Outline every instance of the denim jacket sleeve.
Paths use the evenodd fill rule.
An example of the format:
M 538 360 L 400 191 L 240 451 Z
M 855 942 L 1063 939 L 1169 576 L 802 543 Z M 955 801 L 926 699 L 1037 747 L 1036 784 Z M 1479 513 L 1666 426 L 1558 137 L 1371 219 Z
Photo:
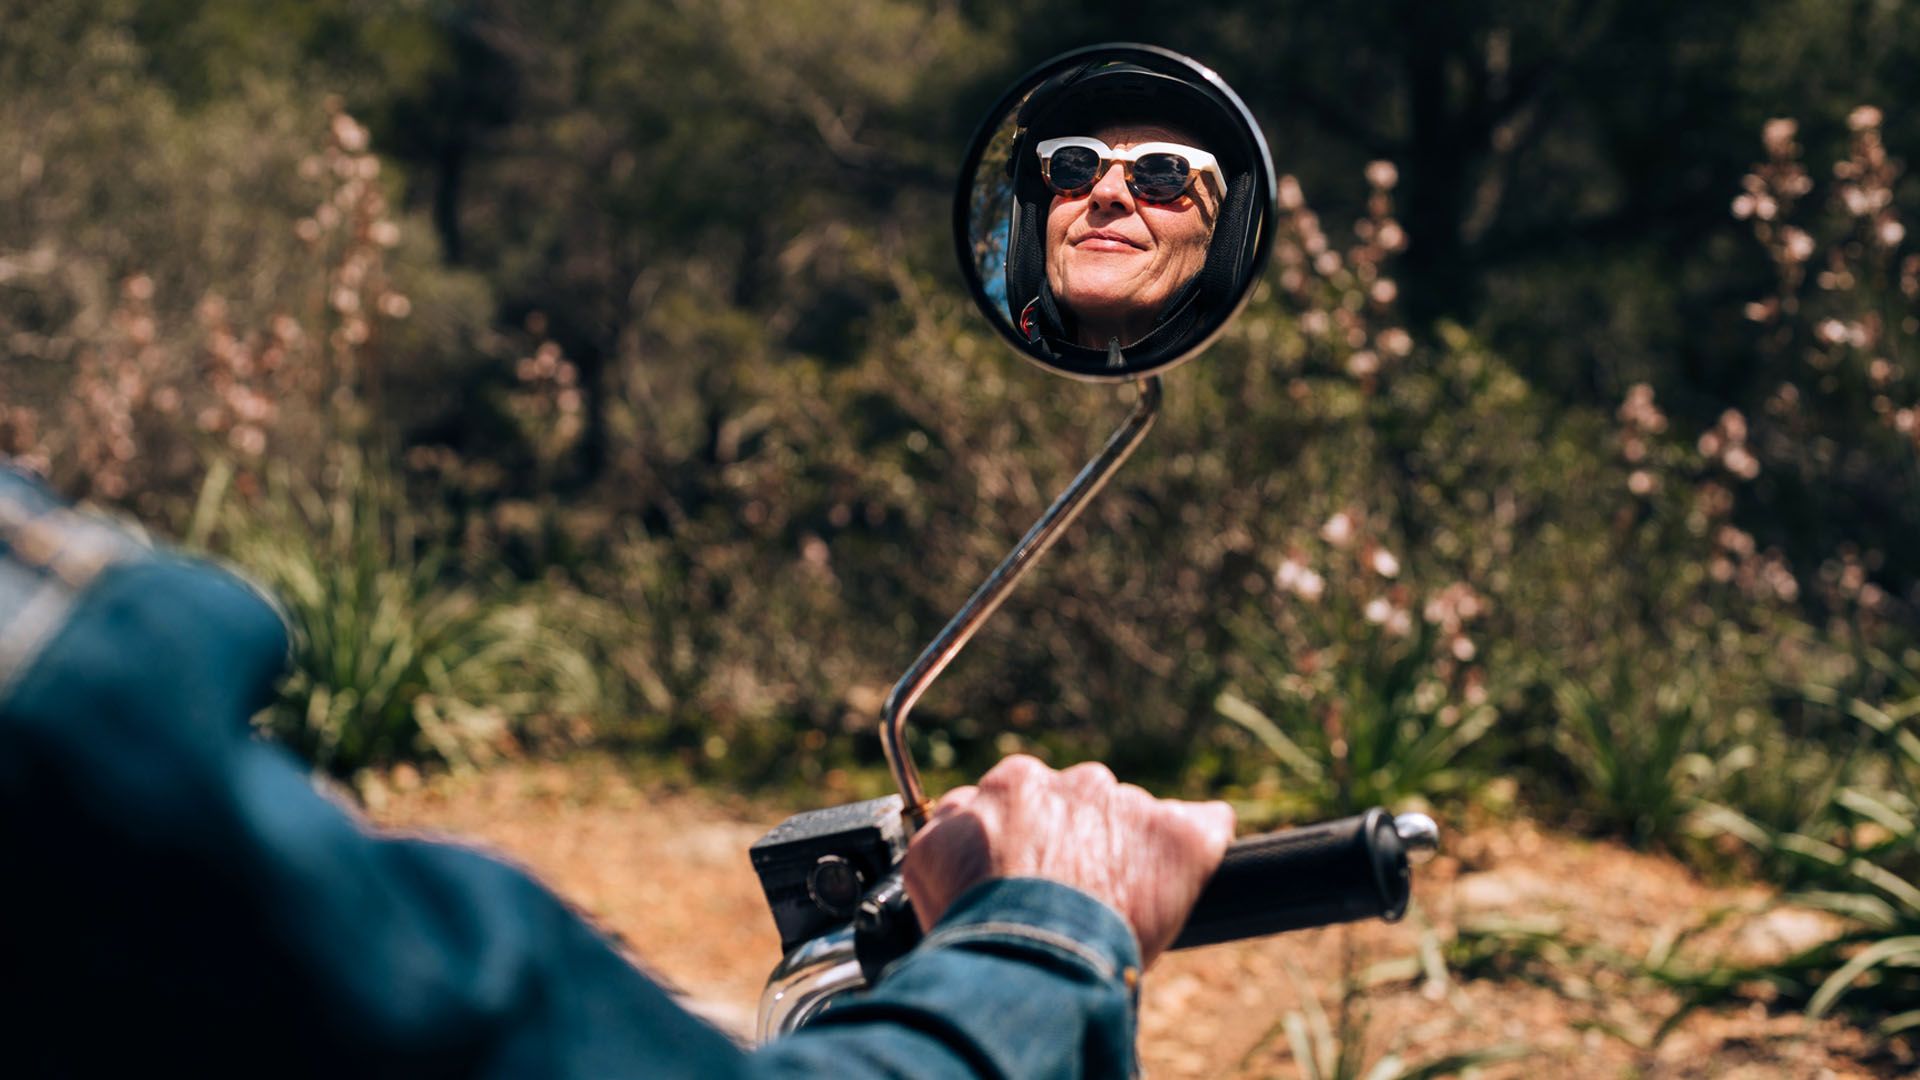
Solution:
M 972 892 L 873 992 L 830 1011 L 817 1028 L 749 1054 L 684 1011 L 554 896 L 515 868 L 461 847 L 379 835 L 315 792 L 296 760 L 252 734 L 248 717 L 268 700 L 288 655 L 285 625 L 262 595 L 219 569 L 147 549 L 113 528 L 72 514 L 24 479 L 0 466 L 0 850 L 9 882 L 0 892 L 0 1014 L 10 1018 L 5 1072 L 22 1075 L 91 1075 L 131 1069 L 222 1075 L 467 1077 L 1032 1076 L 1124 1075 L 1131 1069 L 1133 937 L 1115 913 L 1067 887 L 1036 881 L 997 881 Z
M 850 1075 L 871 1075 L 929 1077 L 1127 1077 L 1134 1073 L 1133 1035 L 1140 956 L 1132 931 L 1115 911 L 1080 891 L 1049 881 L 1022 878 L 988 881 L 965 894 L 912 952 L 888 968 L 876 988 L 832 1007 L 809 1027 L 760 1051 L 758 1064 L 776 1076 Z

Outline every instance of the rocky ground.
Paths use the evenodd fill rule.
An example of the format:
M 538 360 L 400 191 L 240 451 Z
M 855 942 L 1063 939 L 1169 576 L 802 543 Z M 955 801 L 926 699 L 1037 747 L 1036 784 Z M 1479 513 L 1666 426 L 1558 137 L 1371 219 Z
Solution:
M 1449 831 L 1448 853 L 1417 871 L 1417 912 L 1398 925 L 1362 924 L 1169 955 L 1145 982 L 1140 1044 L 1149 1075 L 1159 1077 L 1293 1077 L 1309 1075 L 1286 1033 L 1289 1013 L 1313 1043 L 1315 1000 L 1330 1032 L 1362 1033 L 1357 1049 L 1368 1066 L 1391 1054 L 1410 1066 L 1453 1054 L 1495 1048 L 1515 1057 L 1479 1067 L 1482 1077 L 1855 1077 L 1909 1075 L 1915 1067 L 1838 1022 L 1813 1023 L 1759 1006 L 1696 1012 L 1661 1040 L 1651 1037 L 1676 1004 L 1673 995 L 1599 957 L 1645 958 L 1718 909 L 1761 906 L 1764 891 L 1705 884 L 1673 861 L 1545 832 L 1524 821 Z M 368 799 L 376 819 L 387 826 L 474 839 L 523 864 L 619 938 L 718 1024 L 745 1037 L 763 979 L 777 959 L 777 940 L 747 859 L 747 846 L 785 813 L 780 808 L 638 786 L 606 758 L 505 766 L 478 775 L 425 782 L 403 770 Z M 1683 957 L 1766 956 L 1806 943 L 1827 926 L 1812 913 L 1774 910 L 1686 940 Z M 1342 979 L 1366 988 L 1342 1007 Z

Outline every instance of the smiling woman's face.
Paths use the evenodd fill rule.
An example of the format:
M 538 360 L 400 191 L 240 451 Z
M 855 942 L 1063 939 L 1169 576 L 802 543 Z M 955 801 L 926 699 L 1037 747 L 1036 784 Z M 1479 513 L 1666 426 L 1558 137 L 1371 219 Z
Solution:
M 1079 344 L 1100 349 L 1115 338 L 1125 347 L 1147 334 L 1165 303 L 1203 267 L 1218 207 L 1211 189 L 1203 180 L 1170 204 L 1140 201 L 1127 187 L 1122 166 L 1115 162 L 1085 196 L 1071 199 L 1055 195 L 1050 205 L 1046 234 L 1046 273 L 1052 294 L 1077 319 Z M 1193 140 L 1178 130 L 1152 125 L 1111 125 L 1089 134 L 1117 150 L 1148 142 L 1164 141 L 1195 145 Z

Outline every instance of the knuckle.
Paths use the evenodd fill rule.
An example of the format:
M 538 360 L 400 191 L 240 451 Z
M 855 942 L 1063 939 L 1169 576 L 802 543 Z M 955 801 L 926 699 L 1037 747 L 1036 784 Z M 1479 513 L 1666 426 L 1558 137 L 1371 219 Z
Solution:
M 1036 758 L 1023 754 L 1014 754 L 997 763 L 982 779 L 980 787 L 1007 787 L 1020 785 L 1048 772 L 1047 767 Z
M 1117 778 L 1108 766 L 1099 762 L 1087 762 L 1075 765 L 1064 771 L 1063 776 L 1077 786 L 1092 788 L 1112 788 L 1118 785 Z
M 946 792 L 935 804 L 929 817 L 935 821 L 961 812 L 979 796 L 979 789 L 974 786 L 962 786 Z

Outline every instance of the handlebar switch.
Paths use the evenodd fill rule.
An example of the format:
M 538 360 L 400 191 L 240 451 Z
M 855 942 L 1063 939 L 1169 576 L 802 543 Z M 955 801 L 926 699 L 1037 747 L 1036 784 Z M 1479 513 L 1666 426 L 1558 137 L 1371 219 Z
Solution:
M 853 921 L 855 953 L 868 986 L 877 984 L 884 969 L 895 960 L 905 955 L 918 944 L 922 936 L 918 920 L 899 873 L 895 872 L 882 881 L 860 904 Z
M 807 878 L 808 895 L 820 909 L 840 918 L 852 918 L 859 905 L 865 883 L 865 876 L 845 857 L 835 854 L 819 856 Z

